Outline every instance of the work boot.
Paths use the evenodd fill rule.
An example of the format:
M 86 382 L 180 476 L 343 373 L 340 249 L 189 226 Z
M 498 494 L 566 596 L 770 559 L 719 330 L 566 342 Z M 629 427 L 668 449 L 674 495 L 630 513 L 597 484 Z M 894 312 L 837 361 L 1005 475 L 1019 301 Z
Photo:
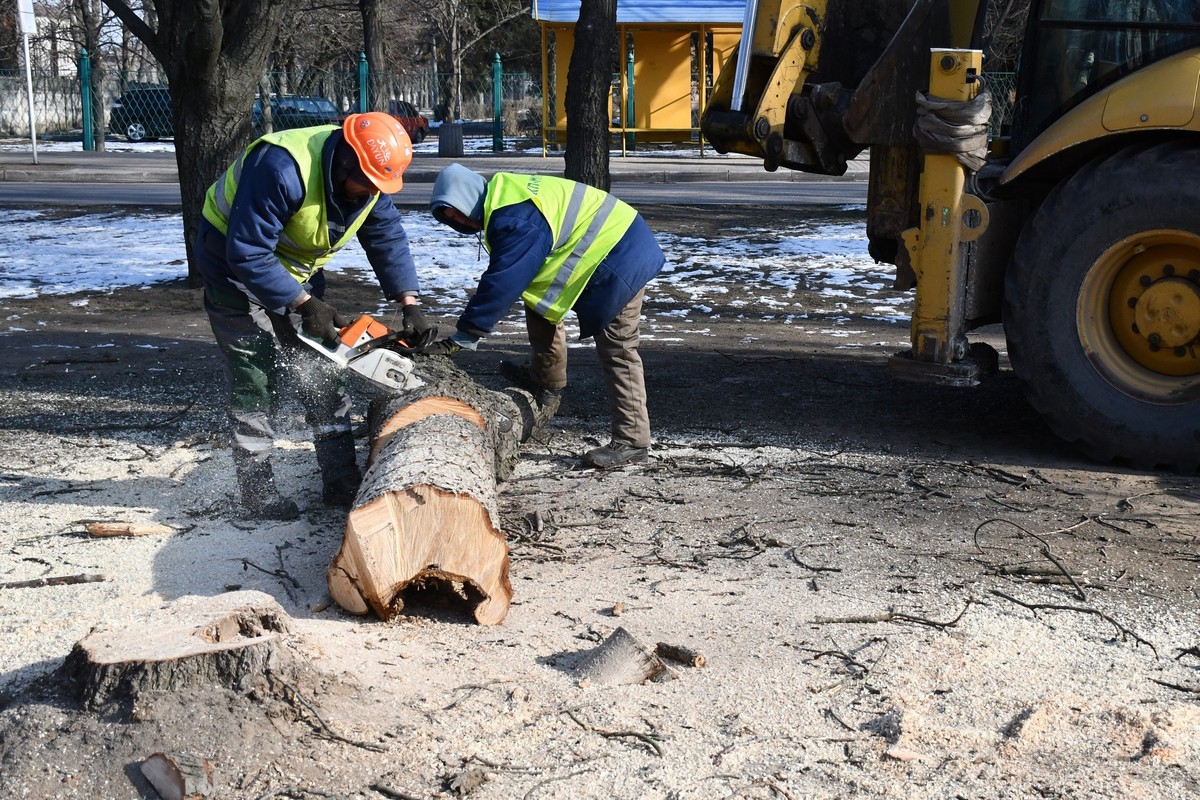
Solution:
M 547 406 L 560 401 L 563 388 L 551 389 L 540 384 L 534 377 L 528 365 L 520 364 L 505 360 L 500 360 L 498 367 L 499 374 L 514 385 L 531 393 L 537 403 L 541 406 Z
M 326 506 L 348 508 L 352 505 L 361 482 L 361 474 L 356 462 L 356 453 L 352 433 L 345 431 L 330 436 L 318 437 L 315 442 L 315 450 L 323 481 L 323 502 Z
M 272 469 L 268 461 L 239 464 L 237 470 L 242 506 L 245 513 L 250 519 L 289 521 L 298 519 L 300 515 L 299 507 L 292 501 L 280 495 L 276 486 Z
M 600 469 L 608 469 L 626 464 L 646 461 L 648 457 L 648 448 L 640 448 L 628 443 L 614 440 L 607 445 L 589 451 L 582 457 L 582 461 L 585 465 Z
M 324 483 L 322 497 L 324 505 L 331 507 L 350 508 L 356 499 L 361 482 L 361 478 L 356 475 L 348 475 Z

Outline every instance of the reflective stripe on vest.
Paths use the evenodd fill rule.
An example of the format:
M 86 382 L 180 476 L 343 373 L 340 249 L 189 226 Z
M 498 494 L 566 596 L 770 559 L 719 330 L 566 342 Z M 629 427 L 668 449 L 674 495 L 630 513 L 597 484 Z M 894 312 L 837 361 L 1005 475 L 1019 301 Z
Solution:
M 333 254 L 346 245 L 365 221 L 379 194 L 372 198 L 363 210 L 339 236 L 336 242 L 331 244 L 328 215 L 325 200 L 325 181 L 321 166 L 322 151 L 330 134 L 339 129 L 334 126 L 322 126 L 267 134 L 253 142 L 207 191 L 203 212 L 205 218 L 224 234 L 228 233 L 228 219 L 245 162 L 263 142 L 283 147 L 296 160 L 305 194 L 300 207 L 286 223 L 280 234 L 274 254 L 299 283 L 305 283 L 332 258 Z
M 489 182 L 484 205 L 484 226 L 486 231 L 492 212 L 530 199 L 549 223 L 554 241 L 552 250 L 531 284 L 521 295 L 527 306 L 552 323 L 559 323 L 576 302 L 599 264 L 619 241 L 636 218 L 636 211 L 629 205 L 594 187 L 568 180 L 549 176 L 496 173 Z

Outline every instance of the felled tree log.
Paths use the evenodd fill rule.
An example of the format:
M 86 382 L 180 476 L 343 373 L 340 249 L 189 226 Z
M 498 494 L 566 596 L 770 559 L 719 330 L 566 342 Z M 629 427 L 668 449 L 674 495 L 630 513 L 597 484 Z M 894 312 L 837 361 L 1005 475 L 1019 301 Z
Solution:
M 357 615 L 372 612 L 387 621 L 402 611 L 404 589 L 434 581 L 462 586 L 466 594 L 480 598 L 472 612 L 480 624 L 497 624 L 506 617 L 511 598 L 508 549 L 498 518 L 496 486 L 513 472 L 521 444 L 556 411 L 556 407 L 540 407 L 528 393 L 514 387 L 498 392 L 482 387 L 446 358 L 420 359 L 414 371 L 423 385 L 375 402 L 370 412 L 371 448 L 366 475 L 349 515 L 343 544 L 327 573 L 332 598 L 344 609 Z
M 213 598 L 175 603 L 158 618 L 145 619 L 122 627 L 97 626 L 73 647 L 60 672 L 85 708 L 94 709 L 133 702 L 141 692 L 152 690 L 172 691 L 190 687 L 211 685 L 235 687 L 247 676 L 260 675 L 280 666 L 285 657 L 280 636 L 288 631 L 288 616 L 273 598 L 259 592 L 235 592 Z

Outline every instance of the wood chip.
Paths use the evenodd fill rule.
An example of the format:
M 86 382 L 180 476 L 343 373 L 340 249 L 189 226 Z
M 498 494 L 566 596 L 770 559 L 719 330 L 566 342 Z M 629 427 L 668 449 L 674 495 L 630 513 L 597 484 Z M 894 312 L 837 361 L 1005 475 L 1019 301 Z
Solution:
M 174 528 L 165 525 L 152 523 L 116 522 L 94 522 L 86 524 L 85 529 L 90 536 L 103 538 L 129 536 L 165 535 L 176 532 Z
M 178 753 L 169 754 L 160 752 L 152 755 L 141 764 L 141 771 L 163 800 L 199 800 L 214 796 L 213 765 L 205 759 L 188 754 Z
M 694 650 L 684 646 L 671 644 L 663 642 L 658 642 L 655 653 L 662 658 L 692 667 L 704 667 L 706 663 L 705 657 Z

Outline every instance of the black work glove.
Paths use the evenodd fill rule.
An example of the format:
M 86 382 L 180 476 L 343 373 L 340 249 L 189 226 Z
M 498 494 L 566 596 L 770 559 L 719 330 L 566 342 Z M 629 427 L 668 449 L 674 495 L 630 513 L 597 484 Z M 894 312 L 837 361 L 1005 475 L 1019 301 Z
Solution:
M 445 338 L 434 342 L 419 350 L 424 355 L 452 356 L 463 348 L 450 338 Z
M 334 343 L 338 337 L 340 329 L 345 327 L 351 322 L 346 319 L 333 307 L 313 295 L 295 309 L 302 316 L 302 331 L 310 337 L 328 343 Z
M 402 306 L 403 327 L 405 332 L 413 334 L 418 337 L 433 326 L 429 323 L 419 305 L 415 304 L 410 304 Z

